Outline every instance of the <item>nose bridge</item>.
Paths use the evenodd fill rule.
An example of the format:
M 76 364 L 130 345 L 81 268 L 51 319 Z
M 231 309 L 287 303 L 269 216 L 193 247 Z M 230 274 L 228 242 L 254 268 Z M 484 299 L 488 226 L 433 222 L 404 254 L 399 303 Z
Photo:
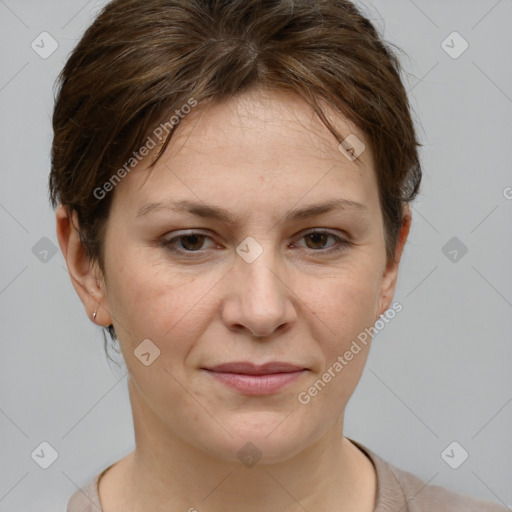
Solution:
M 256 302 L 265 299 L 267 303 L 271 302 L 276 303 L 283 292 L 282 285 L 279 275 L 281 265 L 279 265 L 278 257 L 270 239 L 257 241 L 253 238 L 248 237 L 245 241 L 241 243 L 237 249 L 237 252 L 240 257 L 236 264 L 244 285 L 244 289 L 247 293 L 248 298 Z
M 248 236 L 237 248 L 238 257 L 234 265 L 235 278 L 237 282 L 236 295 L 238 317 L 235 322 L 243 325 L 254 333 L 260 335 L 267 335 L 291 318 L 290 314 L 292 307 L 287 296 L 289 291 L 285 285 L 285 279 L 280 276 L 283 270 L 279 256 L 275 251 L 270 237 L 258 241 Z

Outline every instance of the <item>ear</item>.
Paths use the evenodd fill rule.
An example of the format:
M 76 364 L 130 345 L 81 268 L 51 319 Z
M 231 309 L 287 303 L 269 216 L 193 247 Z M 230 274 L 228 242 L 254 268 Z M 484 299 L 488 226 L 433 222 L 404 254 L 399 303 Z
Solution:
M 63 205 L 59 205 L 56 212 L 57 235 L 60 247 L 67 264 L 68 271 L 75 289 L 86 310 L 88 316 L 92 321 L 93 313 L 97 312 L 94 322 L 99 325 L 110 325 L 112 321 L 109 311 L 106 298 L 104 280 L 96 265 L 92 264 L 80 239 L 78 232 L 79 225 L 75 211 L 71 219 L 67 210 Z
M 412 218 L 409 205 L 407 203 L 403 208 L 402 219 L 402 223 L 395 252 L 395 260 L 386 264 L 386 267 L 382 277 L 378 312 L 376 320 L 389 308 L 394 296 L 396 285 L 399 265 L 405 243 L 409 234 Z

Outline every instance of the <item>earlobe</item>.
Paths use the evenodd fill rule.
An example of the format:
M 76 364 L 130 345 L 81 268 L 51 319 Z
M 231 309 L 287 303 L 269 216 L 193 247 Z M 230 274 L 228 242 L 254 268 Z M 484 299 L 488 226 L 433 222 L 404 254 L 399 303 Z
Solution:
M 70 217 L 67 210 L 63 205 L 59 205 L 56 211 L 57 235 L 60 247 L 66 262 L 68 270 L 73 286 L 84 306 L 88 317 L 100 325 L 108 325 L 112 323 L 106 302 L 105 293 L 97 277 L 97 270 L 90 260 L 78 232 L 79 226 L 76 212 Z M 93 312 L 97 313 L 93 319 Z

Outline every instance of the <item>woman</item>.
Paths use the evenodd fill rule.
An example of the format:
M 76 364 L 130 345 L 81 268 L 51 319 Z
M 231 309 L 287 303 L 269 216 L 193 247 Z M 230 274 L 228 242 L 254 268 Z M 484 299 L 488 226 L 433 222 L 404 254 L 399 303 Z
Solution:
M 118 0 L 108 4 L 83 37 L 65 65 L 55 106 L 50 195 L 56 211 L 58 239 L 75 288 L 92 320 L 118 341 L 127 367 L 137 449 L 109 467 L 71 497 L 67 512 L 166 510 L 327 511 L 448 510 L 501 511 L 507 508 L 435 486 L 386 463 L 369 449 L 343 435 L 344 411 L 364 369 L 370 344 L 367 334 L 378 319 L 401 307 L 393 299 L 400 259 L 411 223 L 409 204 L 418 192 L 421 176 L 416 136 L 397 60 L 369 22 L 350 1 L 165 0 Z

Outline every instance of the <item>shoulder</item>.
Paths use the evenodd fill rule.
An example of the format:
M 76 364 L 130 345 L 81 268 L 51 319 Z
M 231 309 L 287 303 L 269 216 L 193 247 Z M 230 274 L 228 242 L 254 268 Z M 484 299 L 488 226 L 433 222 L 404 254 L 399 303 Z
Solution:
M 98 484 L 100 477 L 112 466 L 108 466 L 85 485 L 73 493 L 68 501 L 67 512 L 102 512 L 101 504 L 99 499 Z
M 364 446 L 352 440 L 350 440 L 370 458 L 376 470 L 377 478 L 377 491 L 375 512 L 389 512 L 399 510 L 403 512 L 452 512 L 510 512 L 509 508 L 501 504 L 472 497 L 452 490 L 442 486 L 429 484 L 414 474 L 396 467 L 388 463 Z
M 393 473 L 399 486 L 400 486 L 404 493 L 406 501 L 411 512 L 416 512 L 436 510 L 438 512 L 452 512 L 456 511 L 473 512 L 504 512 L 510 510 L 506 507 L 497 503 L 476 498 L 457 492 L 445 487 L 437 485 L 429 484 L 413 474 L 395 467 L 389 465 L 390 469 Z

